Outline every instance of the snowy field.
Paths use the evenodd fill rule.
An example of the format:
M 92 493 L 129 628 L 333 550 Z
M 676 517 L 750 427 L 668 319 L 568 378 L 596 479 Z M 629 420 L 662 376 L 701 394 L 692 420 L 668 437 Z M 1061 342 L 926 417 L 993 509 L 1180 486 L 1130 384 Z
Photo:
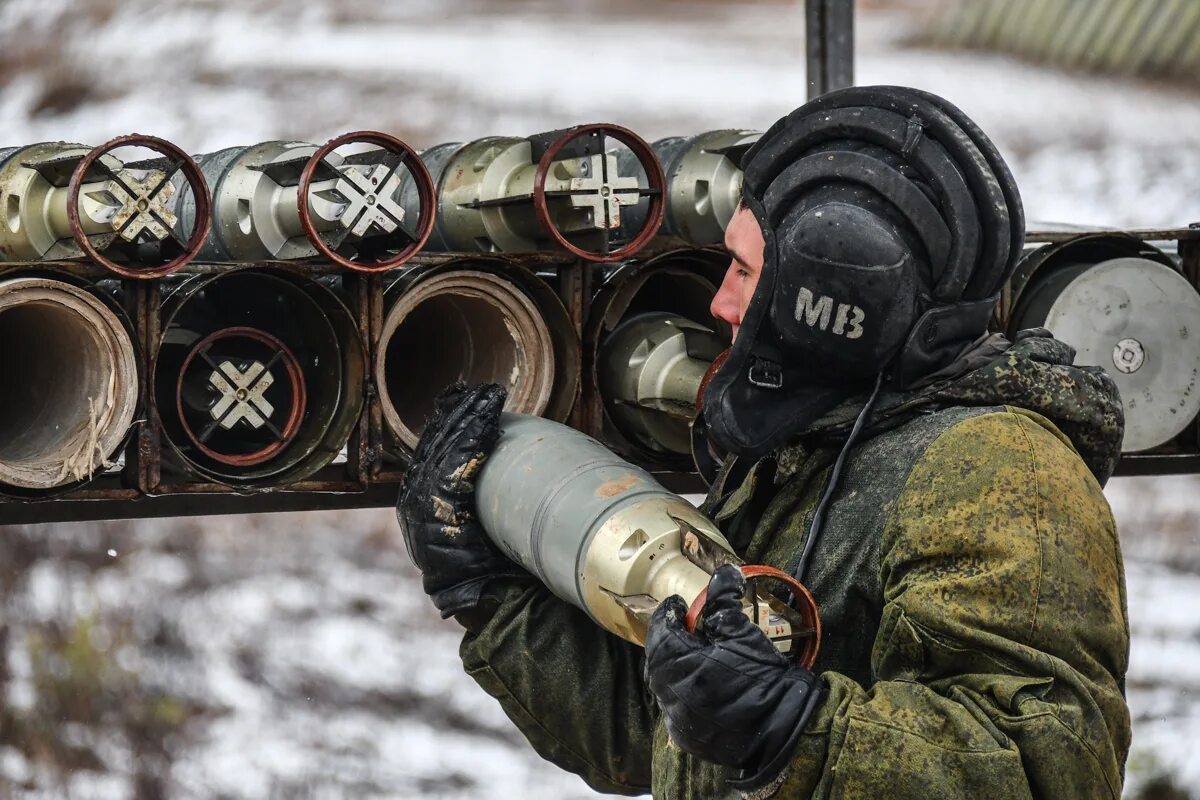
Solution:
M 374 511 L 10 528 L 0 538 L 0 800 L 11 798 L 522 798 L 530 800 L 594 797 L 582 782 L 541 761 L 458 666 L 456 628 L 438 619 L 420 591 L 390 511 Z M 761 128 L 804 100 L 802 8 L 799 3 L 421 0 L 389 3 L 184 0 L 160 4 L 137 0 L 1 0 L 0 5 L 0 147 L 54 138 L 96 142 L 134 130 L 166 137 L 196 153 L 273 138 L 324 139 L 353 128 L 387 129 L 419 147 L 494 134 L 526 134 L 594 120 L 625 124 L 651 139 L 721 127 Z M 1135 226 L 1183 224 L 1200 217 L 1200 102 L 1182 89 L 1059 74 L 998 57 L 927 52 L 902 46 L 914 18 L 908 12 L 873 9 L 860 15 L 858 80 L 910 84 L 944 94 L 975 118 L 1010 158 L 1032 219 Z M 1136 726 L 1128 789 L 1131 798 L 1200 796 L 1200 478 L 1115 480 L 1108 489 L 1125 543 L 1133 640 L 1129 693 Z

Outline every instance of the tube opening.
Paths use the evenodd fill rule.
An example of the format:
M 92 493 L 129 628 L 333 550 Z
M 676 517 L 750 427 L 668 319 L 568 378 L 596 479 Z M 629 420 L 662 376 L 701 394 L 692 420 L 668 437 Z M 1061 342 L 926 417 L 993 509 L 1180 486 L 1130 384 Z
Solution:
M 692 446 L 691 420 L 695 416 L 697 395 L 712 361 L 728 346 L 730 333 L 728 325 L 712 316 L 710 306 L 728 261 L 717 252 L 689 250 L 666 254 L 643 264 L 632 263 L 610 276 L 589 313 L 588 345 L 594 354 L 593 376 L 604 407 L 602 437 L 620 452 L 638 457 L 642 462 L 669 469 L 690 467 Z
M 131 340 L 120 321 L 102 302 L 76 286 L 44 279 L 20 279 L 0 283 L 0 396 L 0 482 L 26 489 L 48 489 L 82 480 L 104 466 L 132 423 L 137 397 L 136 361 Z
M 385 320 L 380 354 L 376 367 L 384 415 L 392 432 L 405 447 L 413 449 L 441 391 L 456 381 L 472 384 L 495 382 L 508 388 L 507 410 L 534 415 L 542 415 L 551 399 L 556 362 L 549 328 L 528 296 L 514 284 L 492 274 L 474 271 L 456 271 L 439 274 L 412 287 L 398 299 Z
M 188 472 L 234 486 L 278 486 L 305 479 L 330 462 L 347 443 L 363 401 L 365 361 L 353 316 L 332 291 L 320 283 L 279 270 L 259 268 L 230 271 L 183 287 L 169 300 L 153 380 L 164 435 Z

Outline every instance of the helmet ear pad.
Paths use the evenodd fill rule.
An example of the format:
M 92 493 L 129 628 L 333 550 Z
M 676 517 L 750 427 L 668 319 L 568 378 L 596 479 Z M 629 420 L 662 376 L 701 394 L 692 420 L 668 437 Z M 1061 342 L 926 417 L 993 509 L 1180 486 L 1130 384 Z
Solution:
M 893 381 L 900 387 L 912 387 L 949 363 L 962 349 L 962 343 L 979 337 L 986 328 L 995 308 L 995 297 L 989 297 L 982 300 L 960 302 L 952 305 L 941 305 L 930 308 L 917 320 L 908 336 L 893 369 Z
M 1023 219 L 1018 190 L 1000 155 L 974 123 L 946 100 L 902 86 L 852 87 L 821 96 L 776 122 L 743 157 L 743 199 L 761 225 L 766 245 L 761 276 L 726 361 L 705 390 L 704 415 L 714 441 L 725 450 L 745 456 L 763 454 L 808 429 L 832 408 L 879 380 L 903 391 L 939 374 L 984 333 L 1000 288 L 1011 274 L 1021 250 Z
M 748 456 L 759 456 L 782 445 L 853 393 L 867 388 L 883 366 L 899 352 L 922 305 L 917 265 L 909 242 L 882 210 L 890 204 L 846 201 L 844 188 L 814 193 L 813 202 L 797 202 L 775 226 L 762 225 L 766 245 L 763 270 L 728 359 L 708 385 L 704 399 L 704 414 L 711 436 L 722 449 Z M 751 196 L 746 202 L 761 224 L 766 214 L 762 205 Z
M 797 204 L 777 229 L 777 279 L 770 320 L 784 352 L 797 354 L 798 366 L 825 381 L 846 382 L 872 378 L 899 353 L 920 310 L 920 280 L 911 248 L 892 223 L 863 206 L 837 201 L 814 204 Z
M 780 446 L 847 397 L 855 389 L 824 374 L 817 380 L 805 366 L 786 358 L 774 319 L 779 277 L 778 245 L 775 229 L 764 223 L 766 212 L 758 198 L 747 195 L 743 199 L 762 229 L 765 244 L 764 261 L 757 285 L 746 310 L 738 333 L 723 365 L 710 380 L 703 397 L 703 417 L 709 436 L 719 449 L 747 457 L 759 457 Z

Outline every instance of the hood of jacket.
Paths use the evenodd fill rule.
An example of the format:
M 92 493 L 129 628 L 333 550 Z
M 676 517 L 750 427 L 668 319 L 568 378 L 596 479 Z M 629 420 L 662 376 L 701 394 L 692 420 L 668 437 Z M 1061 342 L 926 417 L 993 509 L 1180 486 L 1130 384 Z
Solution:
M 923 386 L 906 392 L 882 393 L 866 427 L 865 437 L 895 427 L 915 415 L 947 407 L 1009 405 L 1035 412 L 1049 419 L 1070 441 L 1102 486 L 1111 475 L 1118 461 L 1124 429 L 1124 411 L 1116 384 L 1101 367 L 1074 366 L 1075 349 L 1052 336 L 1049 331 L 1039 328 L 1020 331 L 1011 343 L 996 333 L 984 339 L 966 352 L 955 364 L 930 378 Z M 802 436 L 803 440 L 828 440 L 846 437 L 863 405 L 863 396 L 847 400 L 809 426 Z

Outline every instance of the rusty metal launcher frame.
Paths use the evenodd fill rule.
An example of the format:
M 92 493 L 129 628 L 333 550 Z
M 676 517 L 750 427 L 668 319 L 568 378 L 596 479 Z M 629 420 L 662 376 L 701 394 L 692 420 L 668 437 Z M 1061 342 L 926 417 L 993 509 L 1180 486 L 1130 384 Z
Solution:
M 85 486 L 45 499 L 0 498 L 0 524 L 390 506 L 394 501 L 402 469 L 384 456 L 388 434 L 373 376 L 368 376 L 365 402 L 351 433 L 344 462 L 328 464 L 307 479 L 268 491 L 233 487 L 201 479 L 176 480 L 162 469 L 169 455 L 156 408 L 152 381 L 141 380 L 140 415 L 124 448 L 121 468 L 99 475 Z M 599 340 L 620 320 L 631 303 L 647 308 L 656 306 L 655 293 L 631 300 L 651 275 L 667 284 L 680 277 L 699 298 L 720 272 L 724 256 L 720 247 L 696 248 L 660 238 L 633 260 L 608 268 L 564 254 L 515 254 L 496 256 L 555 291 L 583 345 L 577 392 L 567 422 L 648 467 L 665 486 L 679 492 L 703 492 L 704 484 L 686 463 L 643 453 L 615 431 L 597 387 L 596 356 Z M 331 263 L 308 260 L 235 265 L 280 270 L 307 278 L 340 278 L 370 365 L 381 345 L 385 291 L 396 275 L 349 272 Z M 152 376 L 163 325 L 163 282 L 156 280 L 120 279 L 120 296 L 134 327 L 141 375 Z M 1200 229 L 1150 231 L 1030 232 L 1030 246 L 1049 253 L 1055 246 L 1088 238 L 1121 237 L 1131 241 L 1156 241 L 1177 248 L 1181 273 L 1192 286 L 1200 290 Z M 1152 452 L 1126 455 L 1119 464 L 1118 475 L 1200 472 L 1200 441 L 1193 421 L 1184 433 Z M 49 271 L 88 280 L 113 279 L 110 272 L 92 263 L 42 262 L 0 264 L 0 278 Z M 1021 293 L 1044 259 L 1027 257 L 997 308 L 996 327 L 1006 328 Z M 445 264 L 479 254 L 419 254 L 408 263 L 407 269 Z M 205 275 L 228 271 L 234 264 L 194 263 L 184 267 L 180 274 Z M 669 306 L 656 309 L 678 313 L 687 309 Z M 676 303 L 681 293 L 668 292 Z
M 386 506 L 393 504 L 402 472 L 384 456 L 388 434 L 373 376 L 367 376 L 366 400 L 350 435 L 344 462 L 328 464 L 310 477 L 269 491 L 227 485 L 202 479 L 179 480 L 163 467 L 173 456 L 163 435 L 152 379 L 163 326 L 163 283 L 157 280 L 119 279 L 120 290 L 108 294 L 118 298 L 133 326 L 139 361 L 139 415 L 121 454 L 121 468 L 100 474 L 82 487 L 51 496 L 35 498 L 0 497 L 0 524 L 5 524 Z M 367 364 L 374 364 L 385 316 L 384 293 L 400 272 L 374 274 L 348 271 L 332 263 L 311 260 L 240 263 L 192 263 L 175 273 L 182 277 L 221 274 L 232 269 L 267 268 L 312 279 L 337 278 L 366 348 Z M 604 276 L 596 264 L 567 255 L 539 253 L 496 256 L 554 291 L 566 308 L 576 336 L 583 337 L 590 300 Z M 99 265 L 77 261 L 0 263 L 0 279 L 27 274 L 57 274 L 90 281 L 114 281 L 113 273 Z M 587 362 L 580 369 L 580 389 L 570 410 L 569 423 L 594 435 L 603 436 L 602 409 Z M 468 253 L 420 254 L 410 260 L 405 269 L 429 267 L 480 256 Z M 699 478 L 681 471 L 661 473 L 661 480 L 681 491 L 703 491 Z M 639 255 L 638 262 L 678 249 L 677 243 L 652 248 Z
M 120 281 L 120 302 L 133 327 L 140 379 L 139 416 L 122 451 L 120 471 L 107 472 L 82 487 L 40 500 L 0 499 L 0 524 L 379 506 L 392 505 L 401 473 L 385 464 L 387 429 L 380 398 L 368 368 L 366 398 L 350 436 L 344 463 L 331 463 L 303 480 L 272 491 L 240 489 L 202 480 L 174 482 L 164 476 L 164 464 L 170 457 L 155 405 L 153 376 L 163 324 L 163 284 L 130 275 Z M 638 254 L 637 260 L 610 270 L 591 263 L 596 257 L 567 248 L 568 255 L 504 255 L 505 261 L 548 285 L 560 298 L 583 349 L 577 377 L 578 392 L 567 417 L 571 424 L 660 471 L 656 475 L 668 488 L 682 492 L 703 490 L 703 483 L 687 464 L 642 451 L 619 434 L 598 393 L 596 359 L 602 336 L 622 320 L 626 309 L 639 310 L 639 300 L 612 281 L 636 283 L 646 277 L 648 260 L 678 248 L 681 243 L 658 240 Z M 853 10 L 840 0 L 807 0 L 809 93 L 811 97 L 853 82 Z M 268 267 L 316 278 L 339 275 L 365 351 L 366 364 L 375 365 L 385 318 L 385 293 L 394 276 L 361 271 L 349 273 L 329 261 L 261 262 L 249 266 Z M 68 276 L 67 281 L 110 279 L 112 274 L 93 259 L 89 262 L 60 261 L 0 264 L 0 278 L 31 270 Z M 707 263 L 684 297 L 688 304 L 707 288 L 704 273 L 719 273 L 720 250 L 694 250 Z M 465 253 L 417 254 L 408 265 L 434 267 L 471 255 Z M 182 273 L 217 273 L 233 266 L 211 263 L 192 263 Z M 201 244 L 209 216 L 205 209 L 187 245 Z M 173 260 L 159 268 L 164 275 L 178 265 Z M 616 260 L 605 243 L 602 261 Z M 678 308 L 666 307 L 647 310 L 678 312 Z M 200 185 L 204 178 L 191 175 L 188 179 Z

